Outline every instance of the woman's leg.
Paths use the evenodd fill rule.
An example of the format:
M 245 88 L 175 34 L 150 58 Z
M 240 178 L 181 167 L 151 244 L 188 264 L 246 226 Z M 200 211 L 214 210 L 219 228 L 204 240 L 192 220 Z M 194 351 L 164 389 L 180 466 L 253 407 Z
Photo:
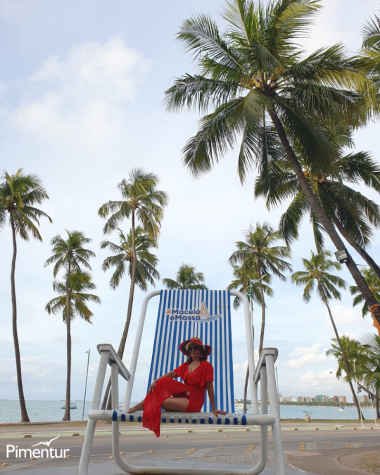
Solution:
M 170 397 L 165 400 L 161 405 L 162 408 L 166 411 L 170 411 L 185 412 L 189 404 L 189 399 L 185 398 L 178 398 Z
M 128 409 L 128 413 L 132 413 L 138 410 L 143 410 L 144 406 L 145 399 L 143 399 L 143 400 L 134 406 Z

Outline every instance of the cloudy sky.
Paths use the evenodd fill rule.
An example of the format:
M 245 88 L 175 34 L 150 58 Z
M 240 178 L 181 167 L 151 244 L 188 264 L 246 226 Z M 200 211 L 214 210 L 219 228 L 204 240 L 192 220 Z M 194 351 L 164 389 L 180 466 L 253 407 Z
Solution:
M 115 292 L 109 288 L 110 274 L 101 272 L 101 264 L 108 252 L 99 250 L 103 224 L 96 212 L 108 199 L 119 199 L 117 185 L 136 166 L 160 175 L 160 189 L 168 193 L 170 201 L 165 213 L 158 251 L 161 277 L 173 277 L 181 262 L 191 263 L 204 273 L 210 289 L 225 289 L 232 277 L 228 259 L 241 235 L 251 224 L 267 222 L 276 228 L 282 209 L 267 211 L 264 202 L 253 198 L 254 172 L 249 176 L 245 186 L 241 186 L 236 173 L 236 151 L 231 151 L 213 172 L 194 182 L 181 163 L 181 150 L 187 139 L 195 133 L 199 116 L 195 113 L 167 114 L 162 105 L 164 93 L 176 77 L 196 69 L 175 38 L 179 25 L 193 13 L 209 13 L 216 18 L 222 9 L 222 0 L 182 2 L 172 0 L 135 2 L 129 0 L 89 1 L 0 0 L 1 73 L 0 78 L 0 168 L 14 174 L 18 168 L 39 175 L 50 197 L 41 207 L 53 218 L 53 225 L 44 220 L 40 228 L 44 241 L 19 242 L 16 279 L 19 317 L 19 331 L 26 400 L 59 400 L 65 397 L 66 329 L 60 317 L 48 315 L 44 307 L 54 295 L 52 287 L 52 268 L 44 268 L 44 263 L 51 253 L 50 239 L 57 234 L 65 235 L 65 229 L 82 231 L 93 240 L 89 247 L 97 253 L 91 263 L 101 305 L 93 307 L 93 326 L 76 319 L 72 326 L 73 351 L 72 400 L 83 396 L 86 361 L 85 351 L 91 348 L 91 358 L 88 395 L 92 393 L 98 362 L 97 343 L 110 343 L 117 347 L 126 316 L 129 283 L 127 277 Z M 280 392 L 285 395 L 349 394 L 347 386 L 335 379 L 336 362 L 324 354 L 334 334 L 325 309 L 316 296 L 309 305 L 303 303 L 301 289 L 274 279 L 275 297 L 268 301 L 265 345 L 279 348 L 278 368 Z M 360 47 L 362 23 L 379 10 L 378 1 L 327 0 L 305 45 L 310 50 L 343 41 L 352 53 Z M 12 248 L 10 227 L 5 227 L 0 234 L 0 398 L 18 399 L 11 325 L 10 271 Z M 373 330 L 370 318 L 363 320 L 359 308 L 353 309 L 350 294 L 345 291 L 340 302 L 331 303 L 340 333 L 358 337 Z M 148 317 L 132 400 L 143 397 L 150 363 L 156 305 L 152 304 Z M 247 357 L 245 352 L 243 314 L 233 312 L 235 395 L 241 396 Z M 304 222 L 299 240 L 292 248 L 292 269 L 301 270 L 301 258 L 308 257 L 313 246 L 309 225 Z M 369 151 L 377 159 L 379 124 L 373 124 L 355 135 L 356 149 Z M 137 291 L 124 362 L 129 365 L 143 292 Z M 379 257 L 380 235 L 376 230 L 370 252 L 375 259 Z M 254 316 L 257 334 L 260 326 L 260 311 L 256 307 Z M 352 285 L 351 276 L 344 270 L 341 275 Z M 367 196 L 378 199 L 372 191 Z

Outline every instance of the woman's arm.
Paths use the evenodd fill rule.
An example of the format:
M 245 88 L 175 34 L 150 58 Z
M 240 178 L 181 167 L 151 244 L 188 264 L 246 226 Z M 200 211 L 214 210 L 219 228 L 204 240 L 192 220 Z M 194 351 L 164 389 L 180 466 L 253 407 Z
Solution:
M 206 387 L 210 401 L 212 409 L 212 411 L 217 418 L 219 414 L 226 415 L 227 415 L 227 412 L 216 409 L 215 403 L 215 399 L 213 383 L 212 381 L 208 381 L 207 383 L 206 381 Z
M 176 371 L 171 371 L 166 374 L 160 377 L 176 378 L 179 376 L 174 372 Z M 160 378 L 157 378 L 157 379 L 153 381 L 149 389 L 148 388 L 148 393 L 152 391 Z

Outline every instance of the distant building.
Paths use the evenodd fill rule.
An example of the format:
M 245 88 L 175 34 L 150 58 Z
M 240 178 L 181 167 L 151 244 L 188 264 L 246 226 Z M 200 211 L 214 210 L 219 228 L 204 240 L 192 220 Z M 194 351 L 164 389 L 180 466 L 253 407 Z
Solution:
M 339 402 L 345 403 L 345 404 L 347 403 L 346 396 L 339 396 Z
M 358 400 L 360 404 L 364 403 L 368 403 L 369 401 L 369 397 L 366 395 L 362 395 L 364 396 L 360 396 L 359 395 Z
M 327 402 L 322 400 L 324 399 L 322 398 L 328 398 L 328 396 L 324 395 L 316 395 L 316 402 Z

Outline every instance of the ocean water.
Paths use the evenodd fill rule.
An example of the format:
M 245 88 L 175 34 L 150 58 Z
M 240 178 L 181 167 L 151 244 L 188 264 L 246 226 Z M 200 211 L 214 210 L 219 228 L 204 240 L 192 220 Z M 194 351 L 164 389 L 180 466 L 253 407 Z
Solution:
M 315 407 L 289 406 L 280 406 L 281 419 L 304 419 L 304 410 L 312 412 L 311 419 L 335 419 L 340 420 L 357 418 L 357 412 L 355 408 L 347 408 L 347 412 L 334 412 L 335 407 L 323 406 Z M 66 401 L 26 401 L 27 408 L 30 420 L 34 422 L 62 421 L 64 413 L 63 407 Z M 19 402 L 12 400 L 0 400 L 0 423 L 15 422 L 19 422 L 21 418 L 20 413 Z M 77 404 L 77 409 L 71 410 L 71 420 L 82 420 L 83 401 L 73 401 Z M 371 409 L 363 409 L 363 414 L 365 418 L 369 420 L 374 418 L 374 414 Z M 84 420 L 87 420 L 87 414 L 90 409 L 91 402 L 86 400 L 84 415 Z M 251 413 L 250 408 L 247 413 Z M 134 401 L 131 405 L 135 405 Z

